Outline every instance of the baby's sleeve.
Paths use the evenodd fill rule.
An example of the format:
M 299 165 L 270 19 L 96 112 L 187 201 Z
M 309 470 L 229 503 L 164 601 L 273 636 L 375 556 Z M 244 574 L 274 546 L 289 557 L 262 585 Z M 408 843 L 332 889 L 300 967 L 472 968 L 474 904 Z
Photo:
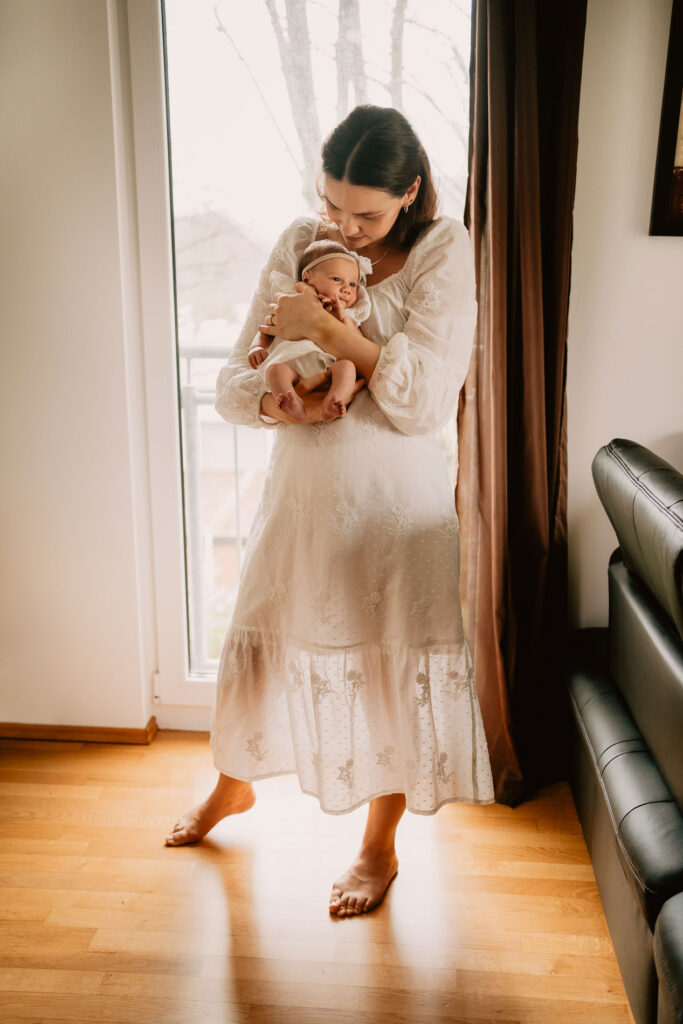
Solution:
M 395 427 L 406 434 L 420 434 L 438 430 L 445 425 L 452 414 L 467 373 L 472 348 L 476 319 L 475 279 L 469 237 L 464 226 L 449 218 L 443 218 L 430 229 L 410 274 L 409 291 L 404 304 L 406 319 L 402 330 L 391 337 L 382 348 L 368 387 L 375 401 Z
M 295 276 L 299 255 L 311 240 L 315 230 L 311 217 L 301 217 L 296 220 L 280 235 L 262 271 L 244 324 L 233 349 L 226 363 L 221 369 L 217 378 L 215 409 L 222 418 L 232 423 L 256 427 L 276 426 L 278 421 L 264 420 L 260 413 L 261 400 L 268 389 L 260 375 L 248 363 L 248 350 L 266 314 L 268 305 L 271 300 L 271 275 L 286 275 L 289 280 Z

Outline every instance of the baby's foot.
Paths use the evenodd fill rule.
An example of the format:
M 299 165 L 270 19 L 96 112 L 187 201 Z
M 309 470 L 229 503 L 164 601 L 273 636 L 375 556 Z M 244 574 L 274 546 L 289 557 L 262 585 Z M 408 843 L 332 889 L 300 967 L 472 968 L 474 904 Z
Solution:
M 294 419 L 300 422 L 306 422 L 306 417 L 305 408 L 302 400 L 292 389 L 276 396 L 276 405 Z
M 322 418 L 324 422 L 329 422 L 335 419 L 344 417 L 346 414 L 346 404 L 336 395 L 331 390 L 325 397 L 322 404 Z
M 342 916 L 351 916 L 370 911 L 381 902 L 390 883 L 398 872 L 398 861 L 395 851 L 376 853 L 361 850 L 353 864 L 333 885 L 329 905 L 330 912 Z
M 228 791 L 217 786 L 208 798 L 181 818 L 165 838 L 165 845 L 174 846 L 197 843 L 221 820 L 228 815 L 242 813 L 251 808 L 255 802 L 255 795 L 251 784 L 235 781 Z

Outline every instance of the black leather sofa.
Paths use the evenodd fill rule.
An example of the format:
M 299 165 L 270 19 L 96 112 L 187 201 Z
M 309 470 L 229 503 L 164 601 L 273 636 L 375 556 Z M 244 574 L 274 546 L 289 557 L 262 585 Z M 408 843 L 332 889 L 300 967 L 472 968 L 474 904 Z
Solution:
M 598 452 L 592 465 L 596 489 L 620 543 L 609 562 L 609 628 L 579 630 L 571 636 L 568 677 L 569 704 L 575 731 L 571 743 L 570 785 L 594 869 L 603 908 L 636 1024 L 683 1024 L 683 475 L 647 449 L 627 440 L 614 440 Z

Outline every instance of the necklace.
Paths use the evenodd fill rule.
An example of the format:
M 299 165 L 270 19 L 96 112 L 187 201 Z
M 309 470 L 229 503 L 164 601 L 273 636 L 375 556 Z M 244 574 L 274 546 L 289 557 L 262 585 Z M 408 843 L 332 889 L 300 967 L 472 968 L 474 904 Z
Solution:
M 383 255 L 374 261 L 370 261 L 372 267 L 376 266 L 379 262 L 385 258 L 389 251 L 389 247 L 388 247 L 383 254 Z

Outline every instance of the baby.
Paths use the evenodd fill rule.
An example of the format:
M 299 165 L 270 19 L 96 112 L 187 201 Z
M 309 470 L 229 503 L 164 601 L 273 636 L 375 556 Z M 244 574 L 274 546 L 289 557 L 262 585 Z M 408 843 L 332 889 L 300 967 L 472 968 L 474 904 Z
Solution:
M 291 342 L 259 332 L 252 343 L 248 355 L 250 365 L 258 371 L 274 396 L 278 406 L 294 419 L 302 422 L 306 420 L 304 404 L 293 388 L 299 380 L 330 369 L 331 383 L 322 405 L 322 419 L 327 422 L 344 416 L 356 383 L 356 367 L 349 359 L 336 359 L 309 339 Z M 311 243 L 305 250 L 298 266 L 299 280 L 307 284 L 316 294 L 325 308 L 344 324 L 359 329 L 359 325 L 370 315 L 370 301 L 365 285 L 367 273 L 371 273 L 370 261 L 335 242 L 322 240 Z M 269 277 L 273 292 L 294 292 L 294 281 L 274 270 Z

